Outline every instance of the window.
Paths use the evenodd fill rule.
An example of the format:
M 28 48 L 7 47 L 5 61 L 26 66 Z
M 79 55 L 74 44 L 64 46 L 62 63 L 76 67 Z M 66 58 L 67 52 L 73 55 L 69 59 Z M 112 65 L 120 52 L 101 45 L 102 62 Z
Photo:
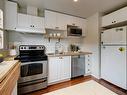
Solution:
M 3 40 L 4 36 L 2 35 L 4 35 L 3 30 L 4 32 L 3 27 L 3 12 L 0 8 L 0 49 L 3 49 L 4 39 Z

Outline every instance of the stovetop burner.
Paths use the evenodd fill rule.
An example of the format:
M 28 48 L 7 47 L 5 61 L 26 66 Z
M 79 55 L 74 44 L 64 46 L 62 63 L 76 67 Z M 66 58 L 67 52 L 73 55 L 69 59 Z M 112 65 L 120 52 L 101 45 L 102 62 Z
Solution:
M 14 59 L 16 60 L 20 60 L 22 62 L 28 62 L 39 61 L 43 61 L 48 59 L 46 54 L 45 53 L 45 47 L 42 45 L 22 45 L 20 46 L 19 47 L 19 55 Z

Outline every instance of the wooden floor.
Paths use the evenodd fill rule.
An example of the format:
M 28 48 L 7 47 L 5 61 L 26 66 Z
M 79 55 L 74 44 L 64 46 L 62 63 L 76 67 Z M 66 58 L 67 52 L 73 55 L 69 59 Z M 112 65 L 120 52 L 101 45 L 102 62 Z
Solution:
M 90 80 L 94 80 L 99 83 L 106 87 L 107 88 L 111 90 L 119 95 L 127 95 L 127 91 L 124 90 L 109 83 L 103 80 L 99 80 L 93 77 L 89 76 L 87 77 L 81 77 L 73 79 L 69 81 L 57 84 L 50 86 L 45 89 L 34 92 L 27 94 L 24 95 L 44 95 L 42 94 L 46 93 L 56 90 L 67 87 L 80 83 L 85 82 Z

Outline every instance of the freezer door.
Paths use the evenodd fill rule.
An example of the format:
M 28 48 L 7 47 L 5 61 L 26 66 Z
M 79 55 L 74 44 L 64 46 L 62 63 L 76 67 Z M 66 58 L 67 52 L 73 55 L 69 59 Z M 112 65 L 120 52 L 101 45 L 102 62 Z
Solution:
M 106 30 L 101 33 L 101 42 L 105 45 L 110 45 L 115 44 L 113 45 L 117 44 L 121 44 L 119 45 L 126 44 L 126 31 L 127 27 L 125 26 L 123 27 L 119 27 Z
M 124 46 L 105 46 L 101 48 L 101 53 L 102 51 L 101 56 L 101 78 L 110 82 L 124 89 L 127 89 L 127 68 L 126 57 L 127 59 L 126 52 L 126 47 Z

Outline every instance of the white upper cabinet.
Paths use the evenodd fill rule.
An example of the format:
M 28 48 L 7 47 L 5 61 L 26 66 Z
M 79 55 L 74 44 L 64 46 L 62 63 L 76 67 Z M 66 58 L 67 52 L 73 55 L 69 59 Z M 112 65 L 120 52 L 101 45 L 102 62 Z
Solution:
M 37 29 L 44 29 L 44 18 L 43 17 L 31 16 L 30 15 L 31 21 L 30 19 L 31 26 L 33 23 L 33 27 Z
M 25 14 L 18 13 L 17 25 L 17 29 L 27 28 L 31 27 L 28 25 L 30 24 L 29 20 L 30 22 L 29 17 L 29 16 Z
M 127 21 L 127 7 L 125 7 L 121 9 L 109 14 L 102 17 L 102 27 L 104 27 L 112 25 L 126 21 Z
M 17 20 L 17 3 L 12 2 L 8 1 L 6 1 L 5 4 L 5 29 L 8 30 L 16 30 Z
M 66 23 L 67 19 L 67 15 L 59 13 L 46 10 L 45 11 L 45 28 L 49 29 L 62 30 L 67 30 L 67 21 Z
M 68 20 L 68 15 L 64 14 L 57 13 L 57 25 L 60 30 L 67 30 L 68 21 L 69 19 Z
M 42 17 L 33 16 L 25 14 L 18 13 L 17 28 L 16 30 L 18 31 L 25 32 L 40 33 L 45 33 L 44 26 L 44 18 Z
M 45 28 L 49 29 L 62 30 L 67 30 L 67 25 L 79 26 L 77 27 L 82 28 L 83 32 L 83 36 L 85 33 L 86 20 L 82 18 L 72 16 L 60 13 L 47 10 L 45 10 Z
M 57 18 L 56 16 L 57 14 L 56 13 L 51 11 L 45 10 L 45 28 L 54 29 L 56 29 L 57 25 L 56 27 Z
M 0 28 L 3 29 L 3 12 L 0 8 Z

